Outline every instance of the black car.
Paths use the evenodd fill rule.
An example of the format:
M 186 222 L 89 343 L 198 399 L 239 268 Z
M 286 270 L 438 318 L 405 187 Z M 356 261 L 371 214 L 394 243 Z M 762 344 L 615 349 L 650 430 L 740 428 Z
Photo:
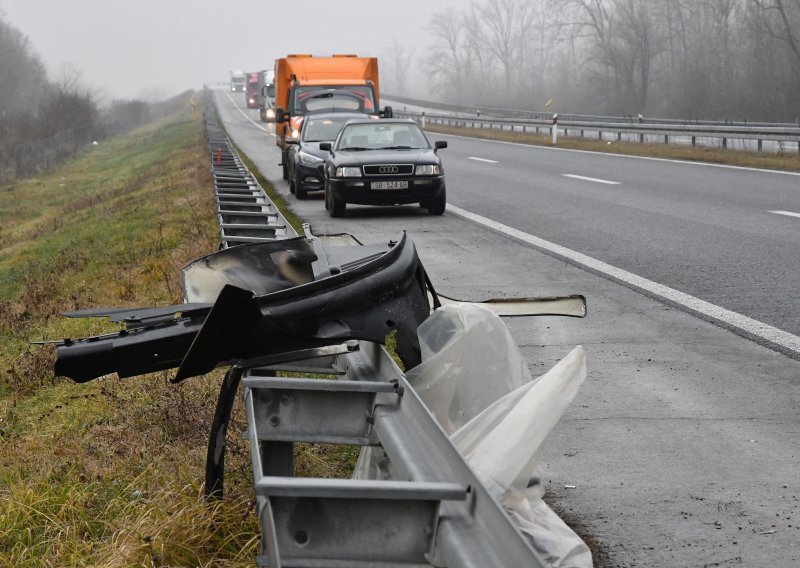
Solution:
M 321 142 L 333 142 L 343 125 L 350 120 L 368 118 L 368 115 L 361 113 L 336 111 L 338 112 L 310 113 L 305 116 L 297 140 L 287 138 L 289 149 L 287 154 L 288 164 L 288 179 L 290 192 L 296 195 L 297 199 L 304 199 L 309 191 L 320 191 L 324 189 L 323 173 L 324 161 L 328 155 L 328 151 L 322 151 L 319 147 Z
M 348 203 L 375 205 L 388 205 L 418 203 L 432 215 L 443 215 L 446 204 L 446 191 L 442 163 L 437 153 L 438 149 L 447 147 L 447 142 L 439 141 L 432 147 L 422 130 L 414 121 L 406 119 L 384 119 L 378 120 L 363 119 L 348 121 L 342 128 L 333 144 L 321 143 L 319 149 L 331 151 L 325 161 L 324 175 L 326 208 L 332 217 L 342 216 Z

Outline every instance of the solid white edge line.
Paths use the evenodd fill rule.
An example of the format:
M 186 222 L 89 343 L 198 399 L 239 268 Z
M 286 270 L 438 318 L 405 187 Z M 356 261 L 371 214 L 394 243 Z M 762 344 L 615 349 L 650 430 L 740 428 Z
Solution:
M 633 288 L 650 294 L 729 327 L 740 331 L 750 336 L 761 339 L 778 347 L 796 353 L 800 353 L 800 337 L 748 317 L 699 299 L 687 294 L 636 275 L 575 251 L 529 234 L 447 203 L 447 211 L 460 217 L 466 219 L 553 254 L 572 263 L 620 282 Z
M 276 135 L 271 132 L 266 128 L 263 127 L 257 123 L 245 113 L 242 109 L 238 107 L 228 91 L 226 89 L 225 93 L 228 98 L 235 109 L 241 114 L 257 128 L 261 130 L 274 137 Z
M 565 177 L 581 180 L 593 182 L 610 185 L 619 185 L 621 182 L 607 180 L 596 178 L 589 177 L 573 174 L 561 174 Z
M 656 161 L 689 165 L 730 169 L 775 174 L 794 176 L 800 176 L 799 172 L 790 172 L 778 170 L 772 170 L 712 163 L 697 161 L 681 160 L 622 154 L 608 153 L 588 150 L 584 150 L 529 144 L 484 138 L 466 136 L 451 134 L 435 133 L 439 135 L 476 141 L 481 141 L 518 146 L 529 148 L 553 151 L 572 152 L 611 157 Z
M 768 212 L 770 213 L 792 217 L 800 218 L 800 213 L 790 212 L 791 211 L 776 210 L 772 210 Z
M 487 159 L 476 157 L 468 156 L 467 159 L 488 163 L 496 164 L 498 161 Z

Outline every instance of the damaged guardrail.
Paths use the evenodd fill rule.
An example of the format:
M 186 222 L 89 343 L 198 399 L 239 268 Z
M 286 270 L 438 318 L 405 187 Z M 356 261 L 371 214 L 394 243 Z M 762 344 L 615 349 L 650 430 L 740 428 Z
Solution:
M 501 361 L 516 361 L 516 371 L 483 365 L 468 371 L 449 364 L 450 374 L 433 372 L 451 385 L 443 390 L 427 386 L 421 394 L 382 346 L 388 336 L 396 338 L 396 350 L 408 373 L 418 368 L 417 382 L 431 373 L 430 355 L 437 350 L 429 338 L 421 345 L 420 325 L 450 313 L 463 313 L 465 304 L 497 322 L 497 315 L 554 314 L 582 317 L 587 313 L 583 296 L 442 305 L 408 236 L 368 246 L 349 235 L 314 235 L 306 224 L 304 236 L 293 238 L 263 237 L 223 249 L 192 262 L 182 270 L 185 304 L 167 307 L 98 309 L 69 313 L 70 317 L 107 317 L 125 326 L 120 333 L 54 342 L 57 346 L 56 373 L 83 382 L 114 372 L 124 377 L 177 367 L 175 382 L 230 364 L 222 384 L 209 439 L 206 469 L 206 490 L 209 495 L 223 495 L 226 436 L 235 397 L 242 386 L 261 533 L 260 565 L 336 567 L 387 566 L 470 568 L 552 565 L 552 558 L 581 558 L 575 565 L 590 566 L 585 545 L 562 523 L 556 540 L 570 544 L 553 549 L 552 536 L 529 529 L 543 509 L 527 496 L 538 446 L 498 444 L 497 437 L 511 438 L 499 426 L 520 424 L 515 414 L 529 415 L 531 400 L 551 408 L 540 423 L 526 422 L 519 434 L 534 432 L 540 440 L 553 425 L 585 375 L 582 350 L 575 350 L 563 364 L 535 382 L 522 374 L 522 357 L 499 354 Z M 353 479 L 294 478 L 294 444 L 298 442 L 357 445 L 364 448 Z M 429 399 L 431 392 L 464 398 L 482 384 L 491 386 L 486 409 L 475 407 L 443 422 L 455 399 Z M 474 334 L 490 348 L 480 355 L 489 362 L 499 344 L 518 349 L 486 325 Z M 494 447 L 493 466 L 509 465 L 498 478 L 484 462 L 473 458 L 480 439 Z M 507 456 L 528 456 L 518 465 L 496 460 L 501 446 Z M 554 389 L 568 393 L 552 403 L 541 395 Z M 307 373 L 321 374 L 332 380 L 304 378 Z M 441 339 L 449 335 L 441 330 L 432 334 Z M 445 323 L 447 331 L 459 327 Z

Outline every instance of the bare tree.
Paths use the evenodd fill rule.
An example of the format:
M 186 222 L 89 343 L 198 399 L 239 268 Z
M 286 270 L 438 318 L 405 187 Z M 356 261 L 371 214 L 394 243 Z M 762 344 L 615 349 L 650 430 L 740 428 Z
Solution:
M 461 102 L 471 65 L 471 52 L 469 48 L 468 33 L 465 20 L 455 10 L 447 9 L 433 15 L 429 28 L 434 38 L 434 46 L 427 60 L 428 65 L 433 73 L 434 83 L 456 102 Z
M 505 85 L 505 100 L 511 100 L 513 93 L 513 86 L 518 83 L 515 79 L 521 76 L 521 72 L 529 56 L 530 38 L 535 12 L 535 3 L 525 0 L 484 0 L 483 4 L 474 2 L 472 6 L 473 12 L 477 13 L 484 24 L 481 30 L 481 38 L 486 48 L 496 59 L 501 67 Z
M 403 95 L 407 93 L 410 79 L 409 74 L 413 67 L 414 51 L 395 39 L 392 43 L 385 51 L 381 59 L 382 63 L 381 76 L 384 77 L 382 89 L 387 90 L 398 95 Z
M 795 120 L 800 120 L 800 83 L 800 0 L 753 0 L 756 10 L 758 22 L 768 35 L 772 39 L 779 43 L 784 48 L 784 53 L 790 64 L 791 74 L 790 84 L 793 92 L 791 98 L 794 106 Z

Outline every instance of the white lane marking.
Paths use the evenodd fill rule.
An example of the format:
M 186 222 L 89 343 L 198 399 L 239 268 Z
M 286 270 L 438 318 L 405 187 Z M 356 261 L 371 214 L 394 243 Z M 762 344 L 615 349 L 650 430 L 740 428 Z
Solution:
M 261 130 L 274 137 L 276 135 L 268 129 L 262 126 L 257 123 L 240 108 L 235 102 L 231 96 L 229 92 L 225 91 L 226 95 L 235 109 L 241 114 L 257 128 Z
M 776 210 L 772 210 L 774 211 L 769 211 L 770 213 L 787 216 L 800 218 L 800 213 L 797 213 L 788 211 Z
M 724 326 L 735 329 L 789 351 L 800 353 L 800 337 L 732 311 L 723 308 L 666 286 L 662 285 L 575 251 L 529 234 L 447 203 L 448 212 L 549 252 L 572 263 L 615 280 L 636 289 L 664 299 L 668 302 L 683 307 L 689 311 L 719 322 Z
M 481 162 L 496 164 L 498 161 L 476 157 L 468 157 L 468 159 Z
M 794 176 L 800 176 L 800 172 L 791 172 L 779 170 L 773 170 L 704 162 L 651 157 L 609 153 L 594 151 L 528 144 L 498 140 L 495 140 L 450 134 L 436 133 L 440 136 L 459 138 L 473 141 L 492 142 L 494 143 L 518 146 L 547 151 L 557 151 L 589 154 L 610 157 L 629 159 L 646 160 L 689 165 L 747 171 L 774 174 Z
M 619 185 L 621 182 L 612 181 L 596 178 L 582 176 L 578 175 L 570 174 L 563 174 L 564 178 L 565 177 L 581 180 L 610 185 Z

